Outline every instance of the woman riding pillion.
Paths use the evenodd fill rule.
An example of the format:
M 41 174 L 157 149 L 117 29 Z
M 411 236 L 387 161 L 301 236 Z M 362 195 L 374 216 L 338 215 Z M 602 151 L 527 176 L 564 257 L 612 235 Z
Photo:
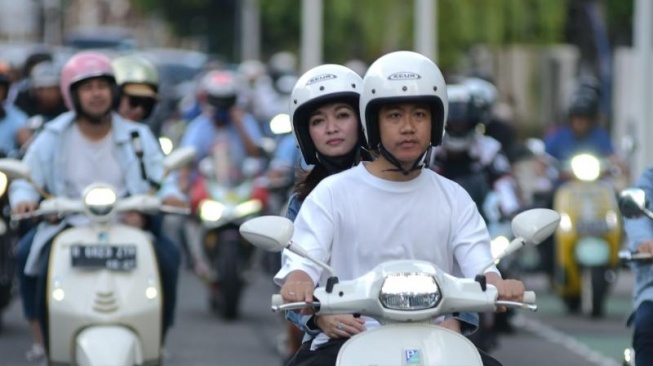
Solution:
M 370 160 L 359 119 L 358 106 L 362 81 L 361 77 L 353 71 L 343 66 L 334 64 L 326 64 L 311 69 L 300 77 L 292 90 L 290 102 L 290 112 L 293 134 L 305 163 L 313 167 L 309 170 L 301 172 L 294 187 L 286 215 L 291 220 L 295 219 L 304 200 L 323 178 L 350 168 L 362 160 Z M 322 326 L 326 322 L 338 321 L 338 316 L 330 316 L 320 317 L 317 321 L 309 316 L 302 316 L 293 312 L 288 312 L 286 317 L 307 334 L 304 341 L 308 341 L 315 333 L 316 327 Z M 298 341 L 302 338 L 294 325 L 289 325 L 288 334 L 291 356 L 299 347 Z M 309 321 L 313 328 L 307 325 Z
M 424 169 L 428 149 L 441 143 L 447 112 L 446 84 L 438 68 L 428 58 L 413 52 L 401 51 L 385 55 L 371 65 L 363 81 L 360 102 L 361 123 L 368 145 L 379 152 L 379 158 L 326 178 L 307 196 L 297 217 L 292 242 L 301 246 L 315 257 L 330 264 L 342 280 L 353 279 L 366 273 L 380 263 L 394 259 L 418 259 L 432 261 L 447 273 L 460 272 L 467 277 L 474 277 L 491 259 L 487 229 L 473 201 L 461 187 L 429 170 Z M 374 319 L 359 319 L 352 316 L 340 316 L 338 322 L 327 322 L 313 341 L 304 344 L 291 364 L 334 365 L 339 349 L 347 338 L 367 328 L 379 326 Z M 281 293 L 285 302 L 312 301 L 315 286 L 322 283 L 322 270 L 311 262 L 289 253 L 284 253 L 284 265 L 274 278 L 282 286 Z M 525 289 L 520 281 L 502 280 L 495 267 L 486 272 L 487 282 L 497 287 L 500 298 L 520 300 Z M 449 316 L 441 325 L 460 332 L 463 324 L 457 319 Z

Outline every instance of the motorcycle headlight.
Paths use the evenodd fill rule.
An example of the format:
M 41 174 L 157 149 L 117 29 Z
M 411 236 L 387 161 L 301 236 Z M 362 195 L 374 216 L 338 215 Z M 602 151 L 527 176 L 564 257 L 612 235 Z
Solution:
M 441 293 L 438 285 L 434 277 L 430 275 L 422 273 L 398 273 L 388 275 L 385 279 L 381 289 L 380 297 L 380 301 L 383 307 L 390 309 L 401 310 L 421 310 L 435 307 L 441 299 Z
M 199 208 L 199 212 L 200 218 L 204 221 L 209 221 L 214 222 L 219 220 L 222 216 L 224 212 L 225 206 L 221 203 L 216 201 L 210 200 L 205 200 L 200 204 Z
M 159 143 L 161 148 L 164 155 L 169 155 L 172 151 L 174 147 L 174 145 L 171 139 L 163 136 L 164 137 L 159 137 Z
M 287 134 L 292 132 L 292 126 L 290 120 L 290 115 L 282 113 L 273 117 L 270 121 L 270 128 L 273 134 L 278 135 L 283 134 Z
M 236 206 L 234 212 L 236 217 L 244 217 L 259 212 L 262 208 L 262 204 L 260 200 L 256 199 L 251 199 Z
M 84 195 L 83 201 L 88 210 L 92 215 L 101 216 L 108 215 L 114 209 L 117 198 L 115 191 L 111 187 L 103 186 L 95 186 L 87 190 Z
M 577 179 L 584 181 L 588 181 L 588 182 L 596 180 L 600 176 L 601 170 L 600 161 L 595 157 L 589 154 L 581 154 L 572 158 L 571 162 L 571 166 L 572 172 Z
M 2 197 L 6 191 L 8 184 L 8 179 L 6 175 L 2 172 L 0 172 L 0 197 Z

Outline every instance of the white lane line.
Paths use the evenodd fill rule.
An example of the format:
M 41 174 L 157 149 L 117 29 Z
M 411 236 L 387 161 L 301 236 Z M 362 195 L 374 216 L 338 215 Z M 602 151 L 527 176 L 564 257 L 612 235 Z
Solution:
M 592 363 L 601 366 L 621 366 L 622 364 L 597 352 L 570 336 L 557 330 L 554 328 L 543 323 L 536 319 L 524 316 L 520 316 L 515 319 L 515 325 L 538 336 L 551 343 L 559 345 L 580 356 Z

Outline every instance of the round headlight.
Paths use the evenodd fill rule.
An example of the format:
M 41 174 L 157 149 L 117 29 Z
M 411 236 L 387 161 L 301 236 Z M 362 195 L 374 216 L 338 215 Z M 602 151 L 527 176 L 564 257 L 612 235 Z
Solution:
M 286 134 L 292 132 L 292 128 L 289 115 L 285 113 L 281 113 L 273 117 L 270 122 L 270 128 L 273 134 L 277 135 L 282 134 Z
M 101 216 L 109 214 L 114 207 L 117 199 L 117 196 L 115 192 L 112 188 L 104 186 L 97 186 L 89 189 L 84 196 L 84 203 L 85 205 L 93 215 Z
M 6 175 L 2 172 L 0 172 L 0 197 L 2 197 L 6 191 L 8 184 L 8 179 Z
M 589 154 L 581 154 L 572 158 L 571 162 L 571 166 L 573 174 L 579 179 L 583 181 L 593 181 L 597 179 L 600 175 L 601 171 L 600 161 L 595 157 Z
M 164 155 L 168 155 L 172 152 L 174 145 L 171 139 L 167 137 L 163 136 L 164 137 L 159 137 L 159 143 L 161 148 Z
M 218 221 L 222 217 L 225 206 L 219 202 L 210 200 L 205 200 L 200 204 L 199 209 L 200 218 L 204 221 L 208 221 L 213 222 Z

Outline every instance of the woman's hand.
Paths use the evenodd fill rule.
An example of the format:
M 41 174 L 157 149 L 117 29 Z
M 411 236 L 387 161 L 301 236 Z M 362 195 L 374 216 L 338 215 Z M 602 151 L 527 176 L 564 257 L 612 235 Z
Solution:
M 325 315 L 323 316 L 316 316 L 315 323 L 326 335 L 333 339 L 349 338 L 365 330 L 364 320 L 360 318 L 356 318 L 351 315 Z

